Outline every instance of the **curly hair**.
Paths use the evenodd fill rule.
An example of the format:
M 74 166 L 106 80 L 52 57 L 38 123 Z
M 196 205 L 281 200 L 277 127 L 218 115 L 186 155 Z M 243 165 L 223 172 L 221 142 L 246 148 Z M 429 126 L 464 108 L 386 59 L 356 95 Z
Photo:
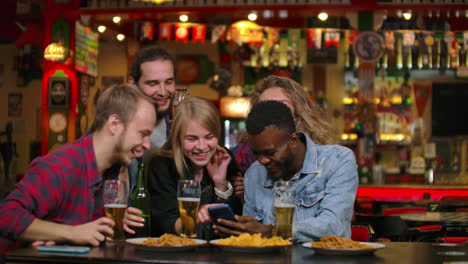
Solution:
M 331 144 L 335 142 L 332 126 L 325 117 L 326 114 L 321 107 L 310 99 L 309 95 L 301 85 L 293 80 L 288 78 L 271 75 L 263 80 L 260 86 L 258 86 L 250 95 L 250 102 L 252 107 L 259 102 L 259 96 L 269 88 L 277 87 L 282 88 L 286 95 L 290 99 L 293 104 L 295 116 L 294 115 L 297 130 L 305 132 L 316 144 Z
M 286 130 L 290 134 L 294 133 L 296 130 L 294 119 L 290 110 L 286 105 L 280 102 L 276 101 L 263 101 L 254 105 L 251 110 L 247 118 L 246 123 L 246 128 L 249 135 L 258 135 L 263 132 L 266 127 L 271 126 L 279 130 Z

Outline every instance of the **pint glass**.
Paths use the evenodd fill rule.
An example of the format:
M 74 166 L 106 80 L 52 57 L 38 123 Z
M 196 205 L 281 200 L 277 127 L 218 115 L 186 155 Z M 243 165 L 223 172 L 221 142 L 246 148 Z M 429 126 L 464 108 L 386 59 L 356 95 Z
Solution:
M 190 91 L 188 87 L 184 86 L 178 86 L 176 89 L 172 103 L 172 115 L 174 118 L 176 109 L 180 102 L 181 102 L 189 97 L 190 97 Z
M 106 180 L 104 183 L 103 197 L 106 217 L 110 218 L 114 220 L 115 224 L 113 228 L 114 234 L 113 236 L 108 236 L 106 241 L 120 242 L 124 241 L 125 237 L 123 226 L 124 217 L 127 206 L 128 196 L 128 189 L 127 182 L 118 180 Z
M 288 181 L 279 181 L 275 182 L 273 190 L 274 194 L 274 208 L 276 220 L 276 226 L 274 236 L 279 236 L 286 239 L 292 238 L 292 225 L 293 217 L 295 209 L 295 183 Z
M 184 237 L 193 238 L 197 236 L 195 230 L 198 210 L 199 208 L 201 191 L 200 186 L 198 182 L 193 180 L 180 180 L 178 183 L 177 195 L 178 203 L 179 210 L 182 223 L 182 236 Z

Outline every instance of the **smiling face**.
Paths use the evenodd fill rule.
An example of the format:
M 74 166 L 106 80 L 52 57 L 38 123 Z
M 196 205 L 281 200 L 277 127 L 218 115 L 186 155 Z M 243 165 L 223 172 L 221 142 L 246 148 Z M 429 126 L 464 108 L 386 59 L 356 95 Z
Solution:
M 294 172 L 293 163 L 294 163 L 295 155 L 290 146 L 293 139 L 297 139 L 297 135 L 291 136 L 283 130 L 279 130 L 268 125 L 259 135 L 248 135 L 248 143 L 256 157 L 257 161 L 266 167 L 269 175 L 273 180 L 280 180 L 278 179 L 288 180 L 293 176 Z
M 170 108 L 171 102 L 174 95 L 175 87 L 174 67 L 173 63 L 169 60 L 157 60 L 145 62 L 141 64 L 141 76 L 138 81 L 137 86 L 145 92 L 145 94 L 153 98 L 156 102 L 158 106 L 158 112 L 159 116 L 163 116 L 167 113 Z
M 182 151 L 184 156 L 188 158 L 195 167 L 203 167 L 207 165 L 216 151 L 218 144 L 218 138 L 211 132 L 196 121 L 192 120 L 188 121 L 185 133 L 182 138 Z
M 283 88 L 277 87 L 273 87 L 266 89 L 259 97 L 259 102 L 266 101 L 278 101 L 282 103 L 283 103 L 289 107 L 291 111 L 293 116 L 295 116 L 295 110 L 293 104 L 291 100 L 286 94 Z
M 153 105 L 146 101 L 140 100 L 135 114 L 126 125 L 122 124 L 122 127 L 119 132 L 117 141 L 113 152 L 117 160 L 126 166 L 130 165 L 132 159 L 143 156 L 144 151 L 150 148 L 150 136 L 156 124 L 156 115 Z

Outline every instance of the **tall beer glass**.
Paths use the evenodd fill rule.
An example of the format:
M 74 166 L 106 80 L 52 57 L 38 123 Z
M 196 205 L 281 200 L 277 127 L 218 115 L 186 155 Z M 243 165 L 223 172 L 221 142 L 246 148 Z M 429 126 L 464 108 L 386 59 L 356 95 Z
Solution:
M 200 197 L 201 193 L 200 186 L 198 182 L 193 180 L 180 180 L 178 183 L 177 195 L 178 203 L 179 210 L 182 223 L 182 236 L 192 238 L 196 237 L 196 233 L 195 231 L 197 215 L 199 207 L 200 201 Z
M 105 211 L 106 216 L 114 220 L 115 224 L 113 228 L 114 234 L 113 236 L 108 236 L 106 241 L 120 242 L 124 241 L 125 237 L 123 226 L 125 212 L 127 207 L 128 195 L 129 192 L 127 182 L 119 180 L 106 180 L 104 183 L 104 187 L 103 196 Z
M 190 91 L 188 87 L 184 86 L 178 86 L 176 89 L 172 103 L 172 114 L 173 118 L 175 116 L 175 112 L 178 105 L 181 102 L 189 97 L 190 97 Z
M 292 225 L 293 217 L 295 209 L 295 183 L 290 181 L 279 181 L 275 182 L 273 190 L 274 196 L 274 208 L 276 220 L 276 226 L 274 236 L 279 236 L 286 239 L 292 238 Z

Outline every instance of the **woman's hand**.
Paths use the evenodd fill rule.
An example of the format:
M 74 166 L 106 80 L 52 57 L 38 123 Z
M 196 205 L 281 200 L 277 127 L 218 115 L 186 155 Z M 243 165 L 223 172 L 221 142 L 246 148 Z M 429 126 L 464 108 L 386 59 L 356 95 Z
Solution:
M 230 177 L 229 180 L 232 183 L 235 195 L 241 199 L 243 200 L 244 192 L 244 181 L 241 172 L 237 172 L 236 175 Z
M 129 228 L 130 226 L 135 227 L 143 227 L 145 223 L 143 222 L 145 222 L 144 218 L 137 216 L 143 213 L 142 212 L 142 211 L 134 207 L 128 207 L 125 213 L 124 220 L 124 225 L 123 227 L 126 232 L 130 234 L 135 234 L 134 230 Z
M 215 187 L 221 191 L 227 191 L 228 187 L 228 183 L 226 179 L 227 168 L 231 160 L 231 157 L 226 149 L 217 145 L 217 149 L 211 160 L 207 165 L 207 169 L 209 174 L 215 185 Z
M 199 209 L 197 217 L 198 219 L 198 223 L 204 223 L 211 222 L 212 220 L 207 208 L 219 205 L 222 205 L 222 203 L 215 203 L 213 204 L 208 204 L 204 205 Z

